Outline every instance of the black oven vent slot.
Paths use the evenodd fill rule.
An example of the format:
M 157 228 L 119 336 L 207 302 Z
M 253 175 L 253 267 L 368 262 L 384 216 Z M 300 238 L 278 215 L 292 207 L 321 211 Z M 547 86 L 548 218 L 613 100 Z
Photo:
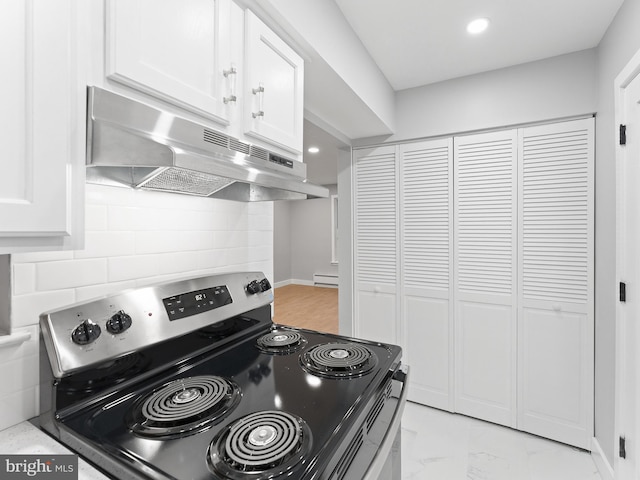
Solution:
M 367 416 L 365 423 L 367 428 L 367 433 L 371 430 L 386 401 L 391 395 L 391 381 L 389 380 L 386 385 L 384 390 L 379 395 L 376 402 Z
M 335 473 L 332 477 L 332 480 L 343 480 L 356 455 L 363 444 L 363 440 L 364 436 L 363 429 L 360 429 L 357 434 L 351 442 L 345 453 L 336 468 Z

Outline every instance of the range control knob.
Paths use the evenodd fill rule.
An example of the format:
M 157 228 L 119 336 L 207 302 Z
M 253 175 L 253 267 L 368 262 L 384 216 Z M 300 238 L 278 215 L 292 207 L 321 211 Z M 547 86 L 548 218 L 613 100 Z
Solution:
M 107 320 L 106 325 L 107 331 L 113 334 L 117 334 L 122 332 L 130 328 L 132 324 L 132 320 L 130 316 L 121 309 Z
M 97 339 L 101 335 L 101 330 L 100 326 L 88 319 L 86 319 L 75 328 L 72 333 L 71 337 L 73 342 L 79 345 L 86 345 L 91 343 Z
M 254 280 L 253 279 L 246 287 L 247 292 L 250 294 L 256 294 L 262 291 L 261 286 L 261 285 L 258 281 Z
M 271 285 L 267 278 L 265 278 L 260 281 L 261 292 L 262 291 L 267 291 L 271 289 Z

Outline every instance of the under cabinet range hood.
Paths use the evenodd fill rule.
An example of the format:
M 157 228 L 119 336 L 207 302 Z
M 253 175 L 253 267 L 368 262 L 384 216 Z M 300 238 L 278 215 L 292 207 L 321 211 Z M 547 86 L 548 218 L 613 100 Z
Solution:
M 306 182 L 306 164 L 273 153 L 260 147 L 246 143 L 174 114 L 96 87 L 88 87 L 87 141 L 87 182 L 122 186 L 242 201 L 258 201 L 285 200 L 328 197 L 329 189 Z

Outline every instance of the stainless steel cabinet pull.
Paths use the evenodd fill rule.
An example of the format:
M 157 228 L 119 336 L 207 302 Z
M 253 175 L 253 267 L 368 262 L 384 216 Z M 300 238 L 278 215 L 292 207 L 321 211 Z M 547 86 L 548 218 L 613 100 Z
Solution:
M 255 95 L 258 95 L 259 104 L 259 108 L 257 112 L 252 112 L 252 116 L 254 119 L 260 117 L 264 117 L 264 111 L 263 107 L 264 99 L 264 86 L 262 82 L 260 82 L 258 88 L 253 88 L 251 92 Z
M 223 70 L 224 77 L 228 79 L 230 84 L 229 87 L 229 96 L 222 97 L 225 104 L 232 102 L 237 102 L 236 89 L 236 85 L 237 71 L 236 66 L 232 64 L 228 70 Z M 229 77 L 234 76 L 231 78 Z

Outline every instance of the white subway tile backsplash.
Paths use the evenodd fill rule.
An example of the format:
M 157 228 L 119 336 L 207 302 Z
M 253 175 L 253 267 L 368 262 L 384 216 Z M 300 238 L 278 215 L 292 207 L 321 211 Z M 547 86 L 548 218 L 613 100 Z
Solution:
M 75 251 L 75 259 L 97 258 L 115 256 L 123 256 L 133 254 L 135 249 L 135 238 L 133 232 L 121 231 L 87 231 L 85 235 L 85 249 Z
M 75 302 L 75 291 L 71 289 L 56 290 L 45 292 L 37 292 L 32 294 L 16 296 L 12 297 L 12 329 L 37 324 L 39 320 L 39 315 L 45 311 L 62 307 Z
M 80 302 L 119 292 L 136 287 L 135 281 L 129 280 L 131 281 L 116 282 L 103 284 L 84 287 L 75 288 L 76 296 L 76 301 Z
M 119 205 L 111 205 L 107 207 L 107 223 L 109 231 L 134 231 L 140 229 L 137 221 L 139 208 L 135 207 Z
M 104 205 L 94 205 L 88 204 L 85 208 L 85 229 L 87 232 L 94 231 L 103 231 L 107 230 L 107 207 Z
M 128 188 L 115 187 L 88 183 L 85 190 L 85 201 L 87 205 L 105 205 L 109 206 L 116 205 L 135 205 L 135 190 Z
M 12 329 L 12 335 L 16 334 L 29 333 L 30 336 L 28 340 L 17 344 L 0 347 L 0 365 L 4 365 L 10 362 L 15 361 L 24 357 L 37 356 L 38 354 L 38 344 L 39 340 L 38 333 L 39 331 L 37 325 L 30 325 L 30 326 Z M 37 383 L 33 383 L 34 386 Z
M 188 277 L 235 271 L 263 271 L 268 278 L 273 279 L 273 207 L 271 202 L 246 203 L 89 184 L 86 188 L 86 234 L 85 249 L 73 252 L 43 252 L 12 255 L 12 331 L 28 328 L 33 333 L 30 341 L 0 353 L 0 365 L 10 365 L 12 377 L 0 391 L 0 430 L 36 415 L 37 381 L 38 323 L 41 312 L 128 289 Z
M 17 389 L 5 396 L 0 396 L 0 431 L 23 421 L 33 417 L 38 413 L 39 387 L 35 386 L 22 390 Z
M 38 263 L 36 266 L 36 289 L 39 291 L 48 291 L 58 289 L 63 289 L 103 283 L 107 282 L 107 258 L 99 258 L 97 259 L 79 259 L 55 262 Z
M 161 260 L 161 256 L 157 255 L 135 255 L 137 256 L 116 257 L 108 259 L 108 282 L 115 282 L 156 276 L 159 271 L 159 267 Z
M 31 263 L 20 264 L 19 262 L 12 265 L 13 276 L 12 283 L 13 295 L 21 295 L 34 292 L 36 283 L 36 269 L 35 264 Z
M 155 231 L 143 231 L 139 232 L 135 232 L 135 253 L 139 255 L 180 251 L 181 249 L 180 241 L 182 237 L 182 232 L 172 231 L 157 232 Z
M 23 356 L 14 359 L 2 362 L 2 382 L 0 382 L 0 398 L 11 394 L 17 390 L 24 390 L 31 387 L 34 387 L 39 384 L 39 354 Z M 0 358 L 4 357 L 1 350 L 0 352 Z
M 40 252 L 20 253 L 12 254 L 12 263 L 28 263 L 49 262 L 67 260 L 73 259 L 73 251 L 55 251 L 51 252 Z
M 182 250 L 206 250 L 221 246 L 216 245 L 216 232 L 212 231 L 205 231 L 196 232 L 192 231 L 186 231 L 180 232 L 179 240 Z

